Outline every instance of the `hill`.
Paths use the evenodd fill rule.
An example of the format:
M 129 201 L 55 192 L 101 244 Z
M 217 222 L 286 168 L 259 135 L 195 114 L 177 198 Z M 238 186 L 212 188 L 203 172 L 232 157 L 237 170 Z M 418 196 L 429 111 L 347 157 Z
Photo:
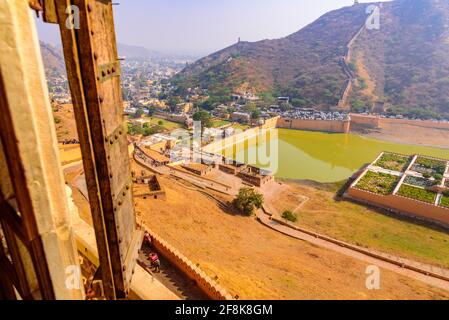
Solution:
M 58 48 L 46 43 L 41 41 L 40 46 L 42 57 L 44 63 L 45 71 L 47 78 L 54 76 L 65 75 L 66 71 L 65 64 L 62 51 Z
M 364 27 L 367 16 L 366 9 L 371 4 L 358 4 L 329 12 L 296 33 L 281 39 L 253 42 L 241 42 L 206 57 L 188 66 L 172 79 L 181 91 L 190 87 L 199 86 L 208 89 L 212 96 L 226 97 L 233 92 L 250 91 L 270 100 L 273 96 L 284 95 L 290 96 L 298 106 L 312 106 L 328 110 L 337 106 L 350 81 L 353 85 L 348 92 L 348 98 L 341 107 L 357 109 L 369 109 L 375 100 L 385 101 L 393 110 L 404 112 L 417 109 L 434 114 L 449 113 L 449 10 L 447 0 L 397 0 L 392 2 L 377 4 L 380 8 L 380 30 L 368 30 Z M 350 78 L 348 71 L 354 75 Z

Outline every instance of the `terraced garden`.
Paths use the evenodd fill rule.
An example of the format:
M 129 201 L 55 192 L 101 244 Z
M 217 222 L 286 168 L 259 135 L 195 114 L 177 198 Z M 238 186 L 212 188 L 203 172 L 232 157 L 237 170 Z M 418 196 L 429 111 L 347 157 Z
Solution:
M 391 194 L 399 181 L 400 177 L 388 174 L 378 172 L 368 171 L 360 180 L 357 184 L 357 188 L 379 194 L 385 195 Z
M 412 158 L 410 157 L 400 155 L 391 153 L 384 153 L 381 157 L 375 164 L 376 166 L 389 170 L 402 172 L 406 170 Z
M 436 198 L 437 194 L 434 192 L 417 187 L 412 186 L 403 184 L 400 188 L 398 192 L 398 196 L 399 195 L 416 200 L 432 204 L 435 203 Z

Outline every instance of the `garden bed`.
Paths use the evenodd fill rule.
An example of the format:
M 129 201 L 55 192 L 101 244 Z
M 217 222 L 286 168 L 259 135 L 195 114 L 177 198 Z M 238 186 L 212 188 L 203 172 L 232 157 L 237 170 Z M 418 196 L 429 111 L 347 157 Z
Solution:
M 449 196 L 442 196 L 441 200 L 440 201 L 440 206 L 446 207 L 449 208 Z
M 377 173 L 372 171 L 368 171 L 360 180 L 357 184 L 356 187 L 360 189 L 383 195 L 391 194 L 394 189 L 399 181 L 400 177 L 388 174 L 382 173 Z
M 433 176 L 438 174 L 439 175 L 443 175 L 445 172 L 447 163 L 446 162 L 441 160 L 433 159 L 422 157 L 418 157 L 415 162 L 411 170 L 421 173 L 421 174 L 425 174 Z
M 411 158 L 411 157 L 404 156 L 396 154 L 388 153 L 384 153 L 381 157 L 375 164 L 375 165 L 388 170 L 398 171 L 403 172 L 408 166 L 410 162 Z
M 402 185 L 398 192 L 398 195 L 424 202 L 434 204 L 436 199 L 437 194 L 434 192 L 430 191 L 417 187 L 406 185 Z
M 429 187 L 435 184 L 434 183 L 434 182 L 430 180 L 425 178 L 422 178 L 411 176 L 410 175 L 405 178 L 404 183 L 405 183 L 409 185 L 421 187 L 426 188 L 424 187 Z

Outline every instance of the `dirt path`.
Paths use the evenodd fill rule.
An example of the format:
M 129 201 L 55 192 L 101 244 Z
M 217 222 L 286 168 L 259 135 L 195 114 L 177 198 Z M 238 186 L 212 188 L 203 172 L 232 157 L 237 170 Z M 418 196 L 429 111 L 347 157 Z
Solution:
M 439 288 L 449 291 L 449 281 L 447 281 L 426 275 L 422 273 L 398 266 L 398 265 L 371 256 L 347 247 L 343 247 L 324 239 L 316 238 L 311 235 L 281 224 L 270 219 L 271 218 L 260 210 L 257 213 L 257 217 L 260 222 L 270 228 L 281 233 L 297 239 L 306 241 L 324 248 L 370 263 L 382 268 L 390 270 L 400 274 Z M 428 266 L 429 271 L 438 272 L 449 278 L 449 273 L 439 268 Z M 424 265 L 419 263 L 404 259 L 401 259 L 406 263 Z M 391 258 L 400 259 L 400 258 L 390 256 Z
M 365 136 L 381 140 L 398 143 L 442 148 L 449 149 L 449 130 L 445 130 L 434 128 L 428 128 L 404 124 L 397 124 L 383 123 L 381 128 L 378 130 L 365 133 L 357 133 Z

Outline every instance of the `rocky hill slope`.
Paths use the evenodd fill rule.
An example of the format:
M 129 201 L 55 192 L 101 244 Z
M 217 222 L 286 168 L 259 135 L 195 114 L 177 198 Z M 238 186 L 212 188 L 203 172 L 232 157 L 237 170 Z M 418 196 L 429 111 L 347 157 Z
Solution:
M 349 107 L 356 110 L 370 109 L 374 101 L 385 101 L 389 108 L 402 113 L 421 111 L 433 116 L 449 113 L 449 2 L 444 0 L 397 0 L 392 2 L 354 5 L 330 12 L 299 31 L 282 39 L 268 40 L 253 43 L 241 42 L 206 57 L 187 67 L 173 79 L 181 90 L 196 86 L 207 88 L 212 96 L 225 97 L 233 92 L 250 91 L 265 97 L 287 95 L 295 99 L 295 104 L 302 106 L 311 106 L 327 109 L 336 107 L 347 86 L 348 76 L 341 60 L 348 55 L 348 45 L 357 33 L 362 30 L 352 43 L 349 67 L 354 71 L 356 80 L 348 98 Z M 380 9 L 380 30 L 367 30 L 364 26 L 368 16 L 366 10 L 369 5 L 377 5 Z

